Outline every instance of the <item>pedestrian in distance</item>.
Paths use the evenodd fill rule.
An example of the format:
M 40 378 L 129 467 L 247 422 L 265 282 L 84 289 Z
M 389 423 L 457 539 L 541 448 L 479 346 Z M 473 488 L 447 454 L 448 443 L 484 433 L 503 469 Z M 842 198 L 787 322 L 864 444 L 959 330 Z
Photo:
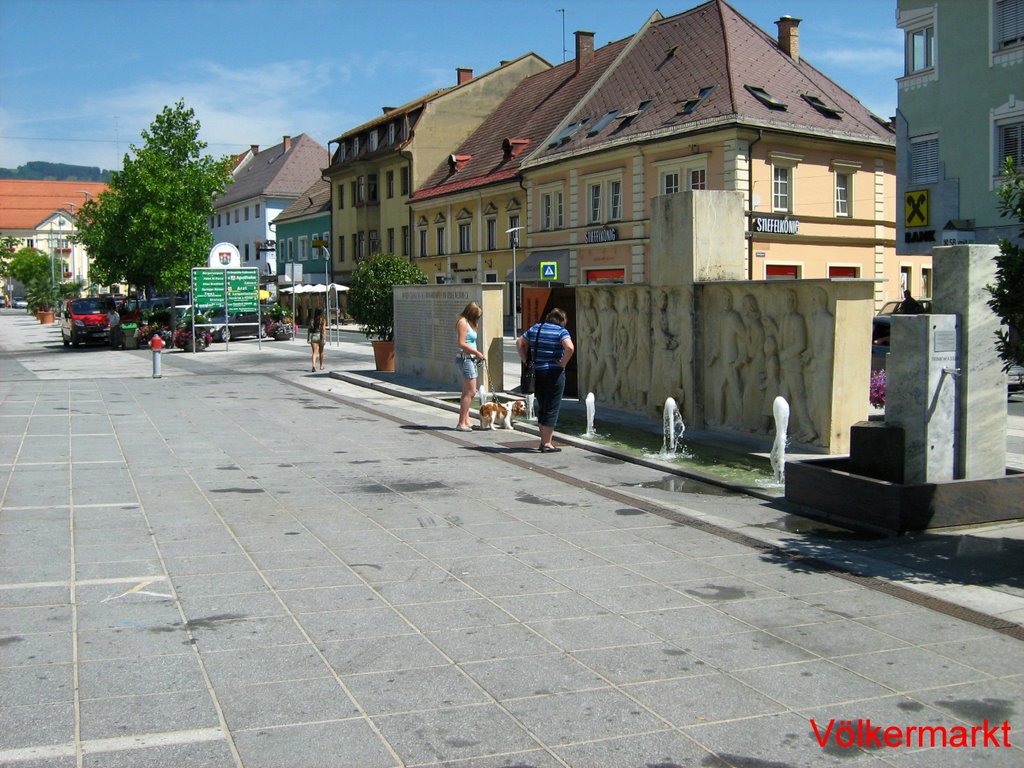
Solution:
M 307 342 L 311 347 L 311 372 L 315 372 L 319 363 L 319 370 L 323 370 L 324 354 L 324 349 L 326 337 L 326 319 L 321 309 L 317 309 L 314 314 L 312 322 L 309 324 L 307 332 Z
M 117 310 L 115 302 L 111 299 L 108 304 L 107 318 L 109 330 L 109 344 L 112 350 L 120 347 L 121 343 L 121 320 L 120 315 Z
M 543 322 L 535 324 L 518 338 L 516 344 L 519 357 L 525 363 L 529 355 L 533 354 L 535 362 L 535 395 L 537 402 L 538 422 L 541 440 L 538 450 L 543 453 L 552 453 L 561 451 L 552 443 L 553 433 L 556 427 L 565 383 L 565 369 L 575 351 L 572 339 L 565 327 L 567 317 L 563 309 L 553 308 Z
M 922 306 L 917 300 L 913 298 L 909 289 L 905 289 L 903 293 L 904 298 L 900 303 L 897 310 L 898 314 L 909 314 L 907 315 L 921 314 L 923 310 Z
M 475 302 L 469 302 L 458 317 L 456 325 L 458 351 L 456 358 L 461 383 L 460 412 L 456 431 L 465 432 L 472 431 L 469 412 L 472 401 L 477 392 L 477 381 L 479 373 L 479 363 L 484 360 L 484 354 L 477 349 L 478 331 L 478 324 L 482 314 L 482 308 Z

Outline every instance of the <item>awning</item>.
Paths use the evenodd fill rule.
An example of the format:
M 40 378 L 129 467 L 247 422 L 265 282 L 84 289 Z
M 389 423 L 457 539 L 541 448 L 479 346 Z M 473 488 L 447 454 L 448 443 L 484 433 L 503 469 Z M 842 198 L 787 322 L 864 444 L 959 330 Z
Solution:
M 568 283 L 569 250 L 554 250 L 552 251 L 535 251 L 526 256 L 518 265 L 516 269 L 516 282 L 543 282 Z M 557 266 L 557 280 L 542 281 L 540 271 L 541 262 L 555 262 Z M 506 281 L 511 282 L 512 278 L 512 269 L 506 273 Z
M 293 287 L 279 289 L 281 293 L 294 293 L 298 294 L 307 293 L 325 293 L 329 290 L 337 293 L 349 291 L 349 287 L 341 284 L 332 283 L 328 285 L 319 284 L 317 285 L 307 284 L 297 285 Z

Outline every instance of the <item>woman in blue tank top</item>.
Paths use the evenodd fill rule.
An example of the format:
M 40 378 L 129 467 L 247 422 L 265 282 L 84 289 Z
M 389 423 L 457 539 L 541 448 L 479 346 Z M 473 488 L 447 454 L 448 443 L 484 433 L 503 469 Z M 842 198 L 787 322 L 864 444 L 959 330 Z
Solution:
M 549 312 L 544 322 L 536 324 L 517 339 L 517 350 L 524 363 L 532 353 L 535 360 L 535 393 L 537 401 L 538 419 L 541 442 L 538 450 L 543 453 L 557 452 L 561 450 L 553 445 L 552 438 L 557 422 L 565 381 L 565 369 L 575 350 L 570 334 L 565 328 L 567 317 L 563 310 L 556 308 Z
M 477 303 L 471 302 L 464 309 L 457 319 L 457 338 L 458 352 L 456 359 L 462 386 L 459 421 L 456 430 L 466 432 L 472 431 L 469 412 L 472 401 L 477 391 L 478 362 L 485 357 L 477 348 L 477 324 L 483 312 Z

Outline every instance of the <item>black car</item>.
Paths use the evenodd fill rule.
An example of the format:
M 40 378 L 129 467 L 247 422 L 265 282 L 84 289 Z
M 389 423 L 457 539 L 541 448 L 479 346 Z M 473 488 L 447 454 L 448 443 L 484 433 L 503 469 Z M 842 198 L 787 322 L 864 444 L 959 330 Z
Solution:
M 221 342 L 245 338 L 264 338 L 265 330 L 259 321 L 259 314 L 255 312 L 247 313 L 232 312 L 226 318 L 224 308 L 220 307 L 204 312 L 210 323 L 209 329 L 213 336 L 214 341 Z

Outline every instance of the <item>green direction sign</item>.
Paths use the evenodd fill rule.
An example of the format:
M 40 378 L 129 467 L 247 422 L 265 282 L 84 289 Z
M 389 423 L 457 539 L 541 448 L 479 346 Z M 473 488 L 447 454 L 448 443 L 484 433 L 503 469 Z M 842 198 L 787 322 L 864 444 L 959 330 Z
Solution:
M 259 300 L 259 273 L 257 269 L 227 269 L 227 308 L 229 312 L 257 312 Z
M 193 304 L 199 308 L 206 308 L 223 306 L 225 290 L 225 269 L 194 268 L 192 272 L 193 282 Z
M 259 273 L 257 269 L 194 268 L 193 273 L 193 299 L 196 306 L 203 309 L 224 306 L 226 289 L 226 304 L 228 312 L 254 312 L 258 311 L 259 295 Z

